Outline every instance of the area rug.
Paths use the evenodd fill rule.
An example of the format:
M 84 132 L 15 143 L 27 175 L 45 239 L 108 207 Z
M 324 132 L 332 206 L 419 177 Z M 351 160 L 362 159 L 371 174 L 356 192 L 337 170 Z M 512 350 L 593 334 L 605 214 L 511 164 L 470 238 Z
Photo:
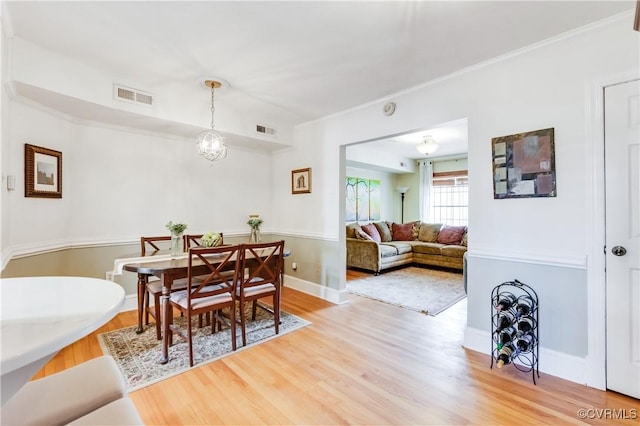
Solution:
M 155 327 L 148 327 L 143 334 L 135 334 L 135 326 L 98 334 L 98 339 L 104 353 L 113 357 L 124 375 L 129 391 L 133 391 L 189 370 L 188 344 L 180 336 L 174 335 L 174 344 L 169 349 L 169 362 L 163 365 L 158 362 L 161 356 L 162 342 L 156 339 Z M 241 330 L 237 326 L 237 351 L 243 350 L 301 328 L 312 323 L 287 312 L 281 312 L 281 322 L 278 336 L 275 332 L 272 314 L 258 308 L 256 321 L 247 321 L 247 346 L 242 347 Z M 193 320 L 194 369 L 198 367 L 234 353 L 231 349 L 230 329 L 226 327 L 212 335 L 210 326 L 197 327 L 197 316 Z M 183 317 L 175 317 L 174 323 L 184 326 L 187 320 Z M 249 312 L 248 320 L 250 317 L 250 304 L 248 304 Z
M 407 267 L 383 273 L 379 275 L 349 281 L 346 288 L 351 293 L 427 314 L 434 316 L 466 297 L 462 274 L 439 270 L 416 267 Z

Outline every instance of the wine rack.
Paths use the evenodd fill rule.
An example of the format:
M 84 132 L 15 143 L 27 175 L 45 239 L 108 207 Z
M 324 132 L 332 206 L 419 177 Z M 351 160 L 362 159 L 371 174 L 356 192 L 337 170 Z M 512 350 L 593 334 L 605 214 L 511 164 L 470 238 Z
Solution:
M 510 364 L 520 371 L 531 372 L 534 385 L 539 374 L 538 364 L 539 358 L 539 341 L 538 330 L 539 326 L 538 311 L 539 306 L 537 293 L 528 285 L 521 282 L 517 280 L 504 282 L 493 288 L 491 295 L 491 333 L 492 337 L 491 358 L 491 369 L 496 362 L 498 368 Z

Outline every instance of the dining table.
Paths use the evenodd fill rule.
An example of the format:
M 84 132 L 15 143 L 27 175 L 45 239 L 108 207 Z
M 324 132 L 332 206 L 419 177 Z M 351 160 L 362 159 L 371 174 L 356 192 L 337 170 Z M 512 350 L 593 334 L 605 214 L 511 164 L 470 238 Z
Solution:
M 120 311 L 125 299 L 124 289 L 119 285 L 111 281 L 97 278 L 66 276 L 35 276 L 33 277 L 5 278 L 0 279 L 0 297 L 1 301 L 0 324 L 1 341 L 0 360 L 1 403 L 3 405 L 25 384 L 61 349 L 94 331 L 110 320 Z
M 158 250 L 150 256 L 131 255 L 115 259 L 112 275 L 121 275 L 124 270 L 138 274 L 137 290 L 138 300 L 138 325 L 135 333 L 141 333 L 144 329 L 142 323 L 143 304 L 146 281 L 149 277 L 154 276 L 160 279 L 162 283 L 161 307 L 162 317 L 162 349 L 160 363 L 165 364 L 169 361 L 168 354 L 169 338 L 166 330 L 168 326 L 166 319 L 169 306 L 169 299 L 173 282 L 178 279 L 187 278 L 189 266 L 189 253 L 186 252 L 176 255 L 164 250 Z M 195 275 L 209 273 L 208 266 L 196 262 L 192 268 Z M 267 251 L 257 250 L 258 255 L 264 254 L 263 258 L 267 256 Z M 290 255 L 290 251 L 285 249 L 283 256 L 286 257 Z M 219 254 L 211 256 L 223 259 L 225 255 Z M 215 259 L 207 258 L 210 262 L 215 263 Z M 282 286 L 282 276 L 280 282 Z

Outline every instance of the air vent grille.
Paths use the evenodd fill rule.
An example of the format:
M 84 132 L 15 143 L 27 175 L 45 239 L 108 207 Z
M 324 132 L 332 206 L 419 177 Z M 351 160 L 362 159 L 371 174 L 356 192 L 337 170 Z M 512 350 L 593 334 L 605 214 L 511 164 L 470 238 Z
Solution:
M 149 105 L 153 105 L 153 97 L 151 94 L 140 91 L 139 90 L 125 87 L 114 83 L 114 98 L 117 100 L 133 103 Z
M 136 95 L 134 91 L 129 90 L 122 88 L 117 88 L 117 96 L 118 98 L 132 101 L 136 101 L 135 100 Z
M 263 125 L 257 124 L 256 127 L 256 132 L 263 134 L 274 136 L 275 136 L 277 132 L 275 128 L 270 127 Z
M 150 95 L 141 93 L 136 93 L 136 101 L 142 103 L 149 105 L 152 105 L 153 99 L 154 98 Z

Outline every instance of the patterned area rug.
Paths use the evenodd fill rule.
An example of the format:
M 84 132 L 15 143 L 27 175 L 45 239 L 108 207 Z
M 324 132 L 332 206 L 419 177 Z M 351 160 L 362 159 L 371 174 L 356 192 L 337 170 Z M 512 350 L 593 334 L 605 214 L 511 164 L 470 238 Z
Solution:
M 174 335 L 174 345 L 169 348 L 169 362 L 163 365 L 159 363 L 162 345 L 161 341 L 157 340 L 154 326 L 148 327 L 143 334 L 135 334 L 136 326 L 98 334 L 98 339 L 104 353 L 114 358 L 123 374 L 128 386 L 128 391 L 133 391 L 189 370 L 188 344 L 180 336 Z M 255 321 L 249 321 L 247 325 L 247 346 L 242 348 L 241 331 L 237 326 L 237 351 L 242 350 L 301 328 L 312 323 L 292 314 L 281 312 L 281 321 L 279 334 L 275 335 L 273 315 L 258 308 Z M 193 320 L 194 368 L 198 367 L 234 353 L 231 349 L 230 329 L 226 328 L 211 335 L 211 326 L 197 327 L 197 315 Z M 174 323 L 184 326 L 186 322 L 185 317 L 174 317 Z M 250 320 L 250 304 L 248 304 L 249 316 Z
M 380 275 L 349 281 L 346 288 L 351 293 L 427 314 L 434 316 L 466 297 L 462 274 L 439 270 L 411 266 L 387 272 L 382 272 Z

